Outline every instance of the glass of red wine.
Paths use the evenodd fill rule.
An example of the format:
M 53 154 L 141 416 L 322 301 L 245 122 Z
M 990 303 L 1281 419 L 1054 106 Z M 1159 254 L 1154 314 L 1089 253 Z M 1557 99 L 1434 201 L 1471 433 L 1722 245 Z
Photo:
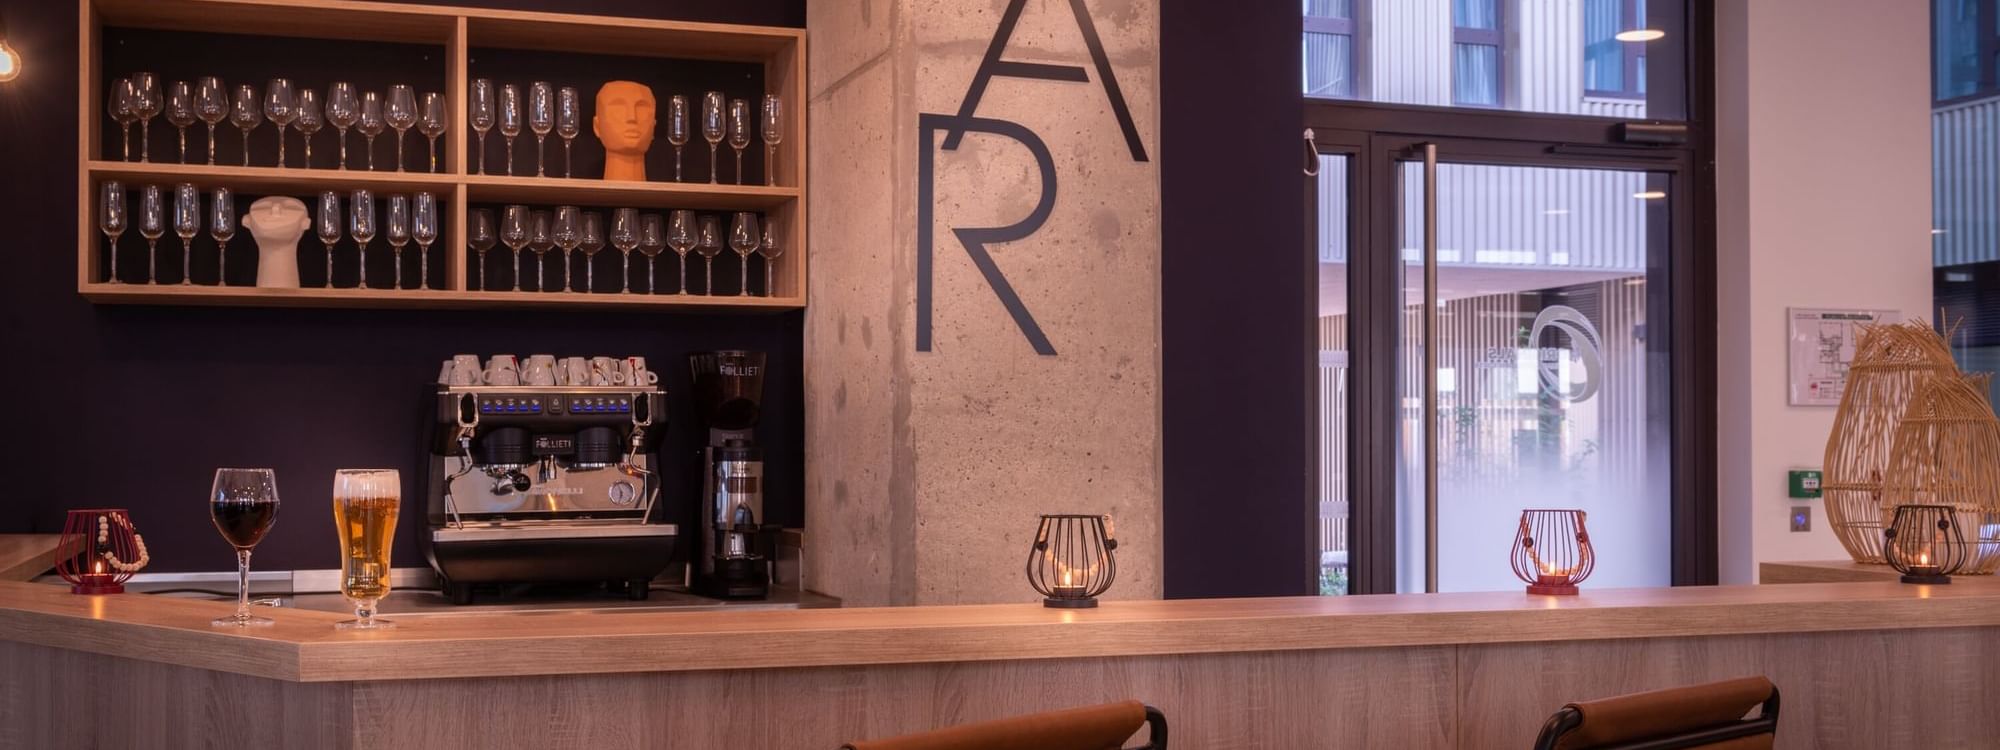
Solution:
M 211 518 L 216 528 L 235 549 L 238 561 L 238 599 L 235 614 L 212 621 L 215 627 L 271 626 L 273 619 L 253 616 L 249 612 L 249 571 L 251 552 L 275 522 L 279 501 L 274 472 L 263 468 L 223 468 L 216 471 L 210 498 Z

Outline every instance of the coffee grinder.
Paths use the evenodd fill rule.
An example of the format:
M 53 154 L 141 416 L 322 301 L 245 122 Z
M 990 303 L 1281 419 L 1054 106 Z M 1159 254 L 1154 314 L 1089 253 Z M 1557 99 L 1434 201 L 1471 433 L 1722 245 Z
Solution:
M 764 522 L 763 495 L 764 460 L 754 432 L 760 416 L 766 356 L 761 352 L 728 350 L 693 354 L 689 357 L 697 417 L 707 428 L 707 442 L 703 452 L 703 482 L 700 525 L 703 541 L 694 579 L 695 593 L 723 599 L 762 598 L 768 594 L 778 529 Z

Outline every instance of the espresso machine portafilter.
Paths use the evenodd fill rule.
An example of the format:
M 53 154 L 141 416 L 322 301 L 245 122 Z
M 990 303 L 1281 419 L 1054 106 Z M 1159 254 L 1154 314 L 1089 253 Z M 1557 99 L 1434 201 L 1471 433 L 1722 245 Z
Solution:
M 761 598 L 768 595 L 778 529 L 764 521 L 764 454 L 756 439 L 756 427 L 760 417 L 766 356 L 761 352 L 727 350 L 689 355 L 697 416 L 708 429 L 704 453 L 700 526 L 703 538 L 694 581 L 696 593 L 718 598 Z

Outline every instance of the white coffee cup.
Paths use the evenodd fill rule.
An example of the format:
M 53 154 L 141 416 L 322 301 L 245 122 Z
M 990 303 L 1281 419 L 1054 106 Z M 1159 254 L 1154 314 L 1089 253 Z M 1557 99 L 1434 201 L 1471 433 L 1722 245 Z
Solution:
M 593 385 L 609 385 L 620 384 L 618 376 L 618 361 L 608 356 L 598 356 L 591 359 L 590 363 L 592 371 L 591 381 Z
M 452 380 L 456 370 L 455 363 L 451 360 L 443 360 L 437 382 L 440 384 L 452 385 Z
M 630 384 L 637 386 L 645 386 L 657 384 L 659 380 L 658 374 L 652 372 L 647 369 L 645 358 L 640 356 L 632 356 L 625 359 L 630 373 Z
M 450 363 L 451 368 L 446 382 L 450 385 L 459 386 L 469 386 L 478 385 L 484 382 L 484 376 L 479 357 L 475 355 L 456 355 Z
M 485 375 L 487 385 L 510 386 L 520 384 L 520 375 L 518 363 L 514 355 L 506 354 L 493 355 L 489 362 Z
M 566 385 L 589 385 L 591 380 L 591 365 L 586 358 L 579 356 L 573 356 L 562 359 L 560 370 L 563 374 L 561 382 Z
M 521 375 L 521 379 L 525 384 L 535 386 L 547 386 L 556 384 L 555 361 L 554 355 L 538 354 L 529 357 Z

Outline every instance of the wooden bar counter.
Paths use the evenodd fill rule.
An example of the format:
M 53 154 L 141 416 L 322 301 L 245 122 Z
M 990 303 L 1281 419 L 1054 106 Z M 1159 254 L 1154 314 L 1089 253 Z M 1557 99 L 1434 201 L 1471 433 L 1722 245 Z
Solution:
M 139 595 L 78 597 L 57 586 L 0 583 L 0 747 L 589 748 L 835 748 L 842 741 L 1129 696 L 1157 705 L 1170 717 L 1174 748 L 1526 747 L 1547 715 L 1567 701 L 1752 674 L 1767 674 L 1784 692 L 1780 747 L 1992 747 L 2000 736 L 2000 589 L 1860 583 L 1586 591 L 1568 599 L 1501 593 L 1317 598 L 1109 602 L 1094 610 L 1054 610 L 1034 604 L 795 611 L 469 614 L 408 617 L 394 631 L 334 631 L 335 614 L 279 608 L 274 626 L 241 633 L 209 628 L 229 604 Z

